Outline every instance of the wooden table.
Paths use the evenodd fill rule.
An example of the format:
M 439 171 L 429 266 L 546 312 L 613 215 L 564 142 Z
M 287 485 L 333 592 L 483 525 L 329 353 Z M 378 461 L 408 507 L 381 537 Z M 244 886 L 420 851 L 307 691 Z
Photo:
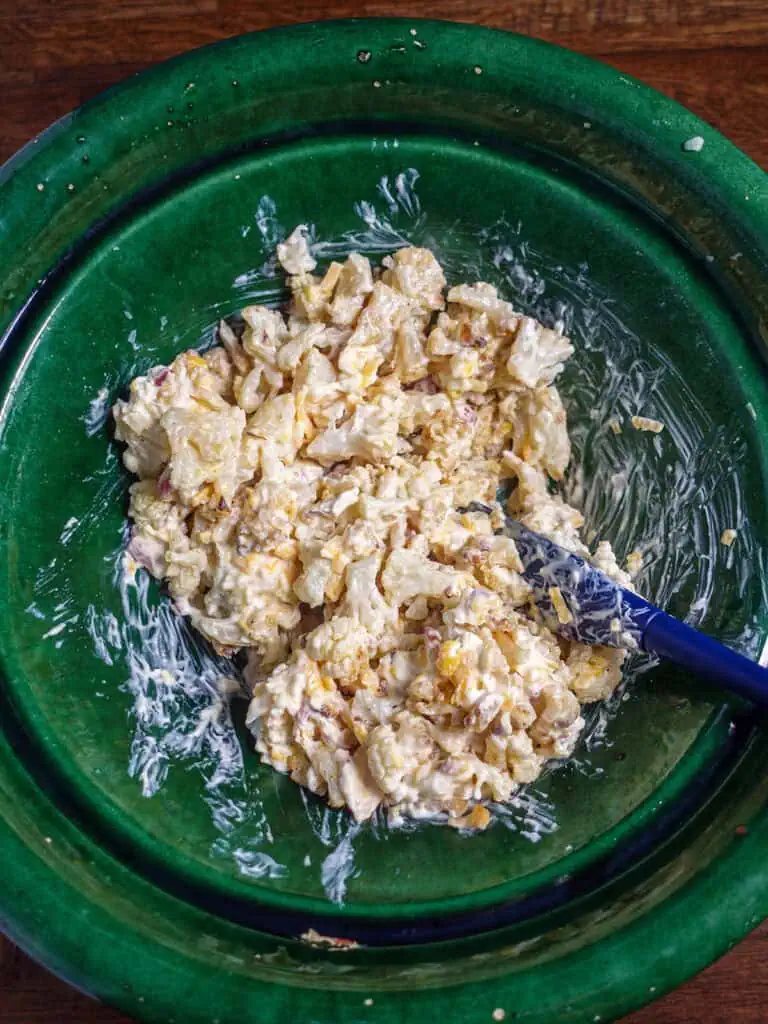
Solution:
M 284 23 L 332 17 L 396 14 L 480 22 L 537 36 L 597 57 L 669 94 L 717 127 L 762 166 L 768 169 L 768 0 L 475 0 L 385 2 L 332 0 L 259 1 L 225 0 L 2 0 L 0 7 L 0 162 L 57 117 L 106 87 L 158 61 L 227 36 Z M 765 1024 L 768 1019 L 768 925 L 764 925 L 721 961 L 671 995 L 625 1020 L 628 1024 Z M 127 1018 L 102 1007 L 62 984 L 0 937 L 0 1021 L 13 1024 L 126 1024 Z

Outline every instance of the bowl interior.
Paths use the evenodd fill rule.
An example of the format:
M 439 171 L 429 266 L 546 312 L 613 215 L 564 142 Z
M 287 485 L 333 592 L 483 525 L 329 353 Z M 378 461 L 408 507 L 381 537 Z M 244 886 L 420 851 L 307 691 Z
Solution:
M 298 223 L 311 224 L 316 257 L 324 262 L 358 249 L 375 259 L 408 242 L 433 247 L 451 281 L 490 280 L 520 308 L 548 322 L 563 321 L 577 349 L 561 381 L 575 453 L 565 492 L 586 514 L 590 537 L 611 539 L 621 557 L 638 548 L 645 558 L 638 586 L 653 600 L 755 656 L 764 633 L 762 581 L 766 538 L 765 451 L 755 419 L 766 397 L 739 309 L 730 304 L 711 266 L 658 221 L 580 169 L 531 148 L 498 146 L 488 137 L 453 137 L 367 125 L 229 156 L 130 204 L 119 219 L 86 239 L 15 341 L 18 355 L 3 427 L 1 530 L 8 555 L 0 567 L 4 665 L 11 702 L 41 765 L 68 792 L 75 816 L 153 877 L 170 875 L 197 895 L 340 915 L 423 916 L 532 897 L 602 862 L 614 847 L 639 852 L 653 828 L 707 782 L 728 750 L 732 709 L 698 680 L 638 657 L 616 697 L 589 712 L 589 727 L 575 755 L 497 811 L 492 828 L 472 837 L 430 824 L 391 831 L 381 819 L 360 827 L 260 763 L 244 728 L 245 705 L 223 706 L 215 695 L 214 678 L 231 670 L 178 620 L 153 582 L 124 582 L 118 561 L 125 538 L 127 476 L 110 433 L 109 408 L 135 375 L 189 347 L 210 344 L 216 320 L 252 302 L 279 302 L 283 289 L 273 258 L 275 244 Z M 660 435 L 637 432 L 629 423 L 635 413 L 664 421 Z M 719 542 L 728 527 L 738 530 L 733 547 Z

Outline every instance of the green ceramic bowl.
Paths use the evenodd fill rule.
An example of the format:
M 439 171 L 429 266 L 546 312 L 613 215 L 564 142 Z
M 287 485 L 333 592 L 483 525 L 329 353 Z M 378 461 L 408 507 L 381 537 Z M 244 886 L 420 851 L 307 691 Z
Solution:
M 217 706 L 210 684 L 222 666 L 175 618 L 155 586 L 125 587 L 116 568 L 125 533 L 126 477 L 110 434 L 107 409 L 135 374 L 211 337 L 212 324 L 250 301 L 280 299 L 273 246 L 295 223 L 311 223 L 321 261 L 356 248 L 378 256 L 408 241 L 435 247 L 452 280 L 491 278 L 523 309 L 566 325 L 578 348 L 563 381 L 576 452 L 567 487 L 595 533 L 645 553 L 642 589 L 670 609 L 757 657 L 766 632 L 768 390 L 765 369 L 768 251 L 768 195 L 763 173 L 719 135 L 667 99 L 604 66 L 529 39 L 450 23 L 379 20 L 310 25 L 234 39 L 151 70 L 87 105 L 35 140 L 0 172 L 0 402 L 0 839 L 2 924 L 16 941 L 68 980 L 146 1021 L 391 1022 L 515 1020 L 548 1023 L 609 1020 L 675 985 L 733 944 L 768 912 L 768 745 L 754 714 L 673 670 L 638 662 L 623 692 L 592 715 L 578 755 L 499 811 L 492 829 L 472 838 L 431 824 L 393 832 L 379 822 L 359 829 L 259 763 L 243 728 L 244 708 Z M 634 413 L 662 418 L 667 430 L 655 437 L 627 426 Z M 333 949 L 306 940 L 309 930 L 348 942 Z M 727 526 L 739 532 L 730 549 L 718 541 Z

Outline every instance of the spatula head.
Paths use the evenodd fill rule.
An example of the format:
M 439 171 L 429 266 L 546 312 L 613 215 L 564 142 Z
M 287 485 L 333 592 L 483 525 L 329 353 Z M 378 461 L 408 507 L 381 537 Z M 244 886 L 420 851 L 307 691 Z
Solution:
M 547 626 L 561 636 L 587 644 L 634 649 L 641 645 L 645 602 L 622 587 L 583 558 L 565 549 L 550 539 L 529 529 L 512 517 L 506 517 L 503 532 L 514 539 L 523 567 L 523 576 L 533 590 L 533 601 Z M 490 506 L 472 502 L 470 510 L 491 512 Z

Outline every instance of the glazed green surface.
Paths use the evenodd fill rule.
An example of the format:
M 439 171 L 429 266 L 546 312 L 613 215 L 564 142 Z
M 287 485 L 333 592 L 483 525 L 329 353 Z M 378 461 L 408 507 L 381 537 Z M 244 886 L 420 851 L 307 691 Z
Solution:
M 614 710 L 604 742 L 535 785 L 535 803 L 552 827 L 518 820 L 471 838 L 434 825 L 397 833 L 367 828 L 353 837 L 355 865 L 342 903 L 331 902 L 320 867 L 333 847 L 316 827 L 323 806 L 258 762 L 235 709 L 244 767 L 225 794 L 247 812 L 233 839 L 211 812 L 210 751 L 168 759 L 167 776 L 148 799 L 129 769 L 136 725 L 123 648 L 99 658 L 94 622 L 125 617 L 113 571 L 123 536 L 127 482 L 107 427 L 88 417 L 101 388 L 112 402 L 135 374 L 207 339 L 214 322 L 250 301 L 279 298 L 281 283 L 267 262 L 279 230 L 310 221 L 318 238 L 352 246 L 361 236 L 383 255 L 393 234 L 435 247 L 453 280 L 494 279 L 522 307 L 543 315 L 596 300 L 620 325 L 609 344 L 638 346 L 652 371 L 668 368 L 669 393 L 712 428 L 700 445 L 712 459 L 661 446 L 652 467 L 669 489 L 680 485 L 675 466 L 701 484 L 683 504 L 692 514 L 729 485 L 729 458 L 741 484 L 722 511 L 749 521 L 749 550 L 719 551 L 705 628 L 756 651 L 765 629 L 760 573 L 748 571 L 766 545 L 764 343 L 766 240 L 765 181 L 753 164 L 684 110 L 606 68 L 517 36 L 433 23 L 416 23 L 424 49 L 413 47 L 410 23 L 371 22 L 302 27 L 238 40 L 191 55 L 128 83 L 76 113 L 0 172 L 0 311 L 9 326 L 36 284 L 65 257 L 6 340 L 0 448 L 0 642 L 4 737 L 0 758 L 1 843 L 10 882 L 0 907 L 11 934 L 65 976 L 145 1019 L 262 1019 L 365 1020 L 470 1019 L 486 1002 L 533 1021 L 607 1019 L 677 983 L 760 920 L 768 900 L 760 843 L 765 841 L 765 749 L 743 719 L 729 740 L 731 713 L 713 693 L 665 668 L 641 676 Z M 534 908 L 516 925 L 442 944 L 325 954 L 235 923 L 266 908 L 318 914 L 328 923 L 413 918 L 492 907 L 549 890 L 566 877 L 574 883 L 559 909 Z M 574 370 L 562 382 L 581 466 L 590 474 L 607 441 L 592 428 L 582 379 Z M 506 237 L 531 259 L 544 291 L 504 275 L 493 257 Z M 249 842 L 285 869 L 272 877 L 245 875 L 235 852 Z M 606 373 L 605 340 L 573 357 L 594 374 Z M 694 595 L 689 589 L 663 591 L 670 609 L 684 615 Z M 683 153 L 681 143 L 695 133 L 706 137 L 701 154 Z M 650 439 L 621 436 L 632 459 Z M 331 839 L 344 836 L 344 816 L 330 815 Z M 641 850 L 610 870 L 609 853 Z M 361 202 L 371 204 L 380 226 L 372 232 Z M 588 267 L 589 293 L 578 283 L 581 266 Z M 30 907 L 30 885 L 46 895 Z

